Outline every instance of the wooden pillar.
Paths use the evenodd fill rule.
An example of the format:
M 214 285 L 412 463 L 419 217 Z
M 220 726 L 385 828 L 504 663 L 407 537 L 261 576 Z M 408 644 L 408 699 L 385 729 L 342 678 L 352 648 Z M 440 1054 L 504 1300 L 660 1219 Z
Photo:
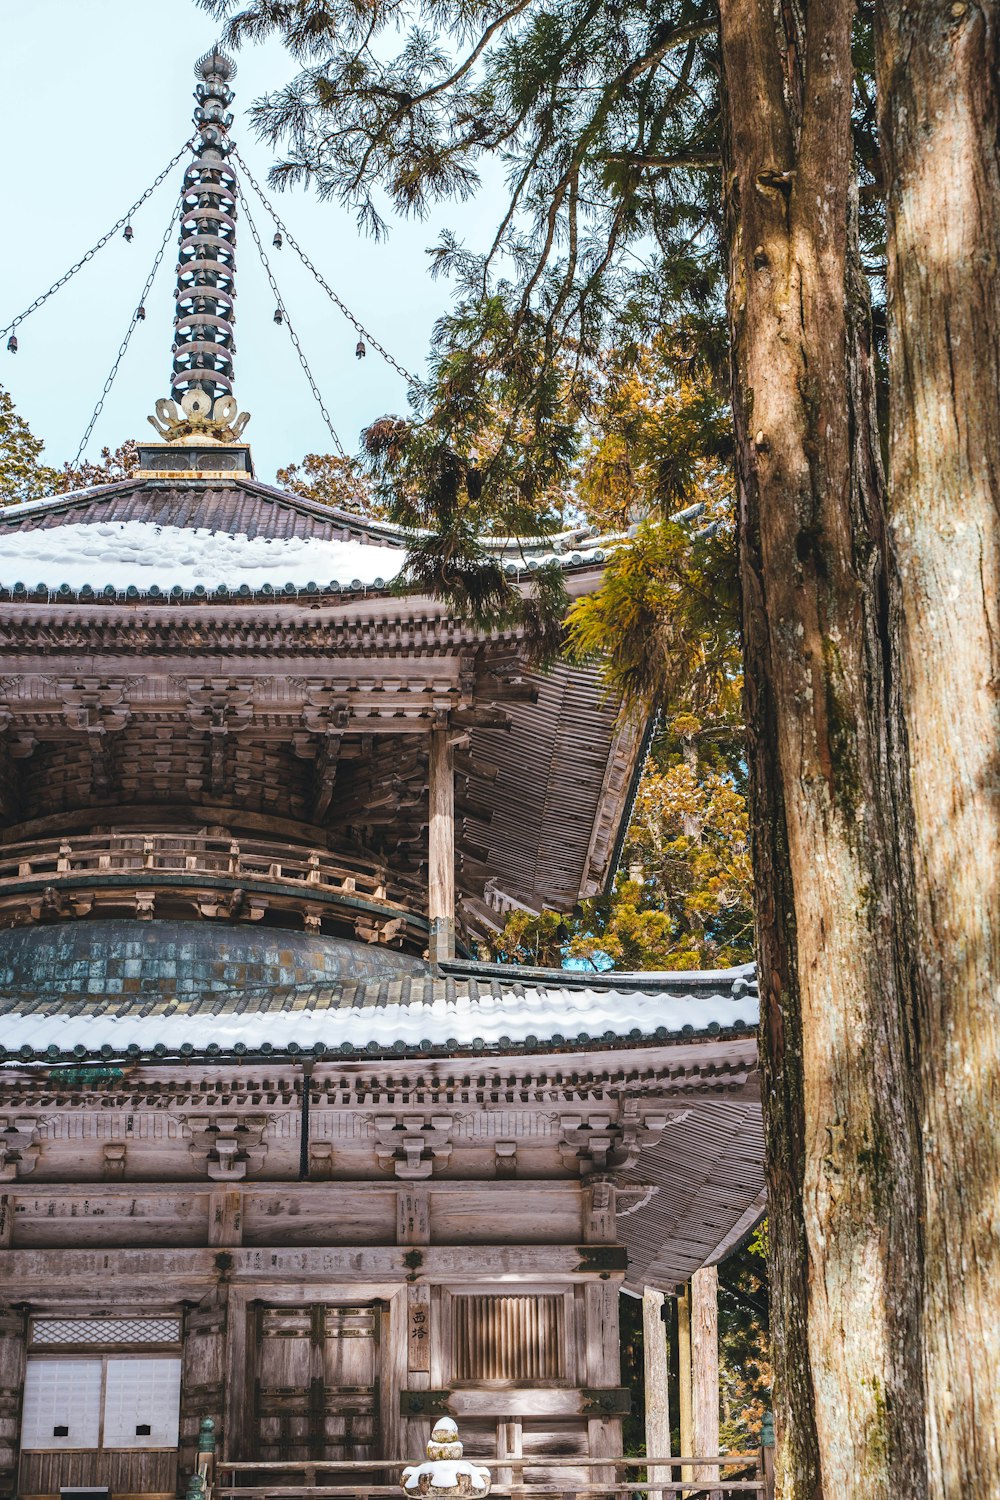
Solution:
M 21 1400 L 25 1377 L 27 1313 L 24 1307 L 15 1308 L 0 1302 L 0 1494 L 14 1495 L 17 1485 Z
M 196 1472 L 203 1419 L 211 1418 L 214 1424 L 213 1434 L 216 1441 L 222 1439 L 226 1388 L 226 1348 L 228 1309 L 228 1284 L 221 1280 L 219 1285 L 206 1295 L 196 1307 L 189 1307 L 184 1320 L 179 1455 L 182 1476 Z
M 693 1454 L 694 1444 L 692 1413 L 691 1309 L 691 1293 L 689 1285 L 685 1285 L 677 1299 L 678 1347 L 678 1379 L 680 1446 L 681 1454 L 685 1456 Z M 682 1480 L 688 1482 L 693 1478 L 692 1466 L 684 1466 L 681 1472 Z
M 662 1316 L 664 1298 L 661 1292 L 648 1288 L 643 1289 L 643 1333 L 646 1455 L 660 1458 L 671 1457 L 668 1378 L 669 1366 L 666 1333 Z M 668 1468 L 653 1466 L 648 1471 L 648 1483 L 671 1481 L 672 1474 Z M 651 1500 L 655 1500 L 658 1491 L 651 1491 Z
M 584 1365 L 588 1386 L 599 1389 L 618 1386 L 621 1380 L 619 1314 L 620 1276 L 614 1279 L 588 1281 L 584 1290 L 586 1318 L 586 1353 Z M 603 1416 L 588 1420 L 588 1456 L 595 1459 L 620 1457 L 622 1453 L 622 1429 L 620 1416 Z M 596 1467 L 590 1471 L 590 1482 L 596 1485 L 615 1485 L 616 1470 L 610 1467 Z
M 765 1411 L 762 1422 L 761 1437 L 761 1446 L 759 1452 L 759 1464 L 764 1487 L 764 1500 L 775 1500 L 776 1485 L 775 1480 L 775 1438 L 773 1416 L 770 1411 Z
M 431 730 L 429 782 L 428 912 L 430 923 L 429 955 L 432 962 L 455 958 L 455 861 L 454 752 L 447 728 Z
M 691 1280 L 691 1330 L 693 1389 L 693 1430 L 695 1455 L 717 1456 L 719 1452 L 719 1425 L 720 1403 L 718 1341 L 718 1270 L 714 1265 L 697 1270 Z M 694 1480 L 708 1481 L 716 1479 L 719 1471 L 715 1468 L 695 1466 Z
M 498 1459 L 523 1457 L 523 1424 L 519 1418 L 508 1419 L 500 1418 L 497 1422 L 496 1449 Z M 518 1465 L 498 1468 L 494 1471 L 494 1484 L 497 1489 L 506 1489 L 512 1484 L 521 1485 L 523 1481 L 523 1467 Z

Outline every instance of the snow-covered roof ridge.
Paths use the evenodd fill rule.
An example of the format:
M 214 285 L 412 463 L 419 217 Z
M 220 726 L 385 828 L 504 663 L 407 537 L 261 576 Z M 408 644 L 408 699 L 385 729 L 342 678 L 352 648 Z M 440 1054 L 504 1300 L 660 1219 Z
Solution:
M 568 968 L 556 969 L 456 959 L 440 964 L 441 972 L 463 978 L 506 980 L 512 982 L 540 981 L 548 984 L 556 980 L 568 987 L 598 988 L 604 985 L 616 989 L 710 990 L 722 994 L 728 987 L 736 996 L 751 991 L 757 993 L 756 964 L 752 962 L 721 969 L 673 970 L 633 970 Z
M 225 487 L 270 499 L 318 519 L 337 522 L 379 538 L 381 542 L 405 548 L 412 537 L 427 534 L 419 529 L 407 528 L 389 520 L 321 502 L 248 476 L 235 475 L 225 480 Z M 142 472 L 130 478 L 0 507 L 0 526 L 16 526 L 21 518 L 72 510 L 82 504 L 140 489 L 219 489 L 219 479 L 191 479 L 185 483 Z M 523 537 L 484 535 L 479 539 L 485 550 L 515 554 L 520 548 L 530 552 L 541 550 L 562 553 L 573 547 L 592 551 L 604 542 L 618 542 L 629 534 L 604 537 L 592 526 L 581 523 L 555 532 Z
M 12 596 L 110 598 L 122 594 L 152 598 L 196 593 L 201 598 L 227 597 L 235 591 L 340 593 L 357 588 L 387 589 L 399 575 L 409 544 L 422 533 L 311 500 L 245 476 L 183 481 L 143 473 L 127 480 L 0 509 L 0 590 Z M 529 573 L 554 561 L 564 568 L 601 565 L 608 553 L 590 526 L 576 525 L 556 533 L 522 538 L 487 536 L 480 538 L 484 551 L 502 560 L 508 574 Z
M 351 585 L 384 588 L 399 574 L 405 554 L 353 540 L 253 537 L 205 528 L 180 527 L 139 520 L 109 521 L 77 523 L 19 533 L 14 546 L 10 537 L 0 539 L 0 584 L 9 589 L 46 587 L 76 592 L 88 587 L 98 593 L 109 586 L 118 592 L 134 587 L 145 593 L 156 592 L 233 589 L 244 583 L 256 591 L 267 585 L 280 592 L 286 584 L 312 592 Z
M 69 491 L 28 501 L 20 501 L 0 505 L 0 525 L 17 525 L 21 519 L 47 513 L 56 513 L 61 509 L 71 509 L 84 502 L 89 502 L 102 497 L 120 494 L 125 485 L 134 490 L 143 482 L 137 477 L 129 480 L 114 481 L 101 485 L 85 486 L 78 490 Z
M 572 971 L 505 971 L 503 981 L 489 974 L 490 965 L 466 964 L 462 973 L 315 985 L 307 988 L 222 999 L 214 993 L 192 1002 L 172 1001 L 167 995 L 95 998 L 93 1009 L 77 1000 L 39 1005 L 38 996 L 10 996 L 0 1004 L 4 1057 L 22 1060 L 99 1057 L 329 1053 L 366 1054 L 521 1051 L 647 1044 L 752 1034 L 760 1019 L 751 969 L 649 975 L 591 975 L 583 985 Z

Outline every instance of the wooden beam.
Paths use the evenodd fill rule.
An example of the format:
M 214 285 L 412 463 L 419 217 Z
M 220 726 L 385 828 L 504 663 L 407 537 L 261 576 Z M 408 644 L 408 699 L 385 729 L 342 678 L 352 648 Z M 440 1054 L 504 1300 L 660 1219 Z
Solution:
M 689 1285 L 685 1285 L 677 1299 L 678 1347 L 680 1447 L 683 1454 L 693 1453 L 694 1449 L 692 1410 L 691 1310 L 691 1294 Z M 691 1482 L 693 1475 L 692 1467 L 684 1466 L 681 1475 L 682 1481 Z
M 716 1455 L 719 1450 L 719 1410 L 720 1404 L 718 1338 L 718 1272 L 715 1265 L 702 1268 L 694 1273 L 691 1283 L 691 1336 L 693 1395 L 693 1454 L 698 1455 Z M 694 1482 L 717 1479 L 717 1470 L 710 1467 L 695 1465 Z
M 404 1410 L 412 1414 L 422 1407 L 424 1413 L 433 1417 L 447 1414 L 460 1418 L 504 1417 L 518 1419 L 590 1417 L 593 1425 L 610 1425 L 628 1412 L 628 1391 L 621 1387 L 603 1386 L 595 1388 L 566 1387 L 552 1388 L 527 1387 L 513 1388 L 506 1386 L 499 1388 L 473 1386 L 446 1390 L 406 1390 L 400 1393 Z M 617 1457 L 620 1447 L 611 1435 L 608 1454 L 588 1455 L 602 1457 Z
M 669 1405 L 669 1365 L 666 1332 L 662 1317 L 664 1293 L 645 1287 L 642 1297 L 645 1410 L 645 1437 L 646 1453 L 664 1457 L 671 1457 L 671 1439 Z M 669 1482 L 672 1478 L 671 1470 L 657 1467 L 650 1469 L 648 1477 L 651 1484 L 657 1481 Z M 657 1500 L 657 1491 L 650 1491 L 650 1500 Z
M 330 807 L 337 773 L 342 737 L 340 731 L 332 730 L 322 735 L 315 765 L 313 787 L 313 798 L 311 812 L 311 821 L 315 824 L 322 824 Z
M 455 958 L 455 818 L 454 749 L 448 728 L 431 730 L 429 777 L 428 912 L 431 926 L 430 957 L 433 962 Z
M 475 1288 L 487 1281 L 578 1284 L 603 1287 L 608 1317 L 616 1333 L 617 1295 L 624 1272 L 606 1266 L 626 1259 L 623 1247 L 546 1244 L 531 1245 L 421 1246 L 319 1246 L 260 1248 L 235 1247 L 227 1251 L 231 1283 L 296 1285 L 311 1281 L 326 1285 L 401 1285 L 418 1278 Z M 198 1283 L 215 1284 L 219 1276 L 215 1248 L 120 1248 L 60 1249 L 11 1249 L 0 1252 L 0 1284 L 16 1286 L 23 1296 L 57 1295 L 95 1285 L 112 1274 L 129 1296 L 148 1291 L 154 1297 L 170 1281 L 180 1288 Z M 617 1337 L 607 1352 L 608 1375 L 592 1383 L 611 1384 L 617 1357 Z M 595 1348 L 600 1349 L 599 1329 L 593 1332 Z

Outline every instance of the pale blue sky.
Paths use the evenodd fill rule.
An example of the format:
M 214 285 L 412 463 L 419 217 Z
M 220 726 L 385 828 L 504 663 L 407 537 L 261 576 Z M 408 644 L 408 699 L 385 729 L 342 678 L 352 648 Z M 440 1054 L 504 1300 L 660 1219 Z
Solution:
M 4 65 L 0 104 L 3 156 L 4 233 L 0 239 L 0 328 L 10 321 L 92 244 L 139 195 L 191 132 L 193 62 L 216 40 L 214 23 L 192 0 L 0 0 Z M 20 350 L 12 357 L 0 344 L 0 377 L 55 464 L 73 456 L 118 349 L 180 188 L 180 164 L 137 215 L 132 245 L 117 237 L 65 287 L 17 330 Z M 340 296 L 406 368 L 422 373 L 432 323 L 448 303 L 449 287 L 430 278 L 426 250 L 446 224 L 475 244 L 484 241 L 494 220 L 488 203 L 445 207 L 429 221 L 397 223 L 386 243 L 359 236 L 350 213 L 299 190 L 276 196 L 278 211 Z M 253 417 L 248 430 L 258 476 L 271 481 L 277 466 L 332 446 L 285 330 L 273 324 L 274 301 L 244 224 L 238 228 L 236 396 Z M 371 349 L 363 363 L 355 360 L 356 334 L 286 248 L 271 255 L 278 283 L 345 448 L 355 450 L 361 427 L 386 411 L 406 411 L 405 384 Z M 146 418 L 157 398 L 168 394 L 175 255 L 174 240 L 88 448 L 91 458 L 129 437 L 152 437 Z M 262 184 L 271 160 L 240 116 L 257 95 L 290 77 L 295 67 L 279 45 L 274 43 L 239 54 L 233 134 Z M 262 211 L 254 214 L 269 252 L 271 234 Z

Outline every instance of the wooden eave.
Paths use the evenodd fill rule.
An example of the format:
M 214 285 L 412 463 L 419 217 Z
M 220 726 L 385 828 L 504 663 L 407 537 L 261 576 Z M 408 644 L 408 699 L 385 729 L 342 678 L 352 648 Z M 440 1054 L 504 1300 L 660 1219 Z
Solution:
M 617 1238 L 627 1249 L 626 1289 L 638 1294 L 645 1285 L 671 1292 L 700 1266 L 720 1260 L 746 1236 L 764 1213 L 763 1136 L 754 1038 L 716 1036 L 550 1050 L 527 1056 L 522 1049 L 400 1058 L 375 1055 L 313 1058 L 310 1085 L 313 1109 L 357 1110 L 370 1119 L 426 1110 L 462 1117 L 470 1111 L 542 1110 L 569 1125 L 595 1111 L 619 1122 L 637 1102 L 641 1113 L 664 1111 L 668 1126 L 642 1147 L 633 1168 L 618 1168 L 595 1179 L 615 1193 Z M 107 1115 L 109 1110 L 152 1111 L 285 1112 L 298 1115 L 302 1086 L 301 1059 L 270 1054 L 235 1058 L 133 1059 L 120 1066 L 6 1064 L 0 1068 L 0 1110 L 13 1112 L 22 1123 L 36 1110 L 49 1118 L 66 1111 Z M 190 1184 L 132 1182 L 103 1187 L 105 1193 L 189 1194 Z M 27 1179 L 22 1189 L 33 1195 L 72 1197 L 87 1187 Z M 287 1181 L 254 1180 L 245 1184 L 254 1194 L 280 1197 L 290 1191 Z M 572 1180 L 539 1182 L 527 1177 L 510 1186 L 516 1190 L 572 1188 Z M 434 1193 L 468 1192 L 468 1184 L 435 1174 Z M 383 1179 L 360 1190 L 390 1192 L 399 1185 Z M 602 1191 L 584 1174 L 577 1182 L 580 1190 Z
M 369 597 L 333 609 L 278 604 L 268 613 L 229 606 L 163 609 L 20 604 L 0 605 L 0 664 L 8 722 L 7 749 L 39 743 L 79 744 L 82 706 L 97 694 L 109 724 L 131 744 L 147 725 L 150 734 L 196 737 L 208 702 L 222 704 L 242 736 L 276 752 L 295 741 L 295 756 L 318 757 L 325 724 L 342 734 L 413 738 L 444 714 L 470 734 L 458 850 L 464 869 L 462 895 L 484 903 L 501 923 L 506 904 L 569 906 L 600 889 L 610 873 L 611 854 L 641 747 L 638 726 L 616 723 L 615 706 L 606 701 L 596 668 L 560 664 L 548 672 L 533 671 L 523 661 L 523 642 L 514 630 L 485 636 L 429 600 Z M 221 788 L 206 786 L 197 801 L 223 803 Z M 31 807 L 17 822 L 45 815 L 45 809 Z M 84 786 L 66 807 L 87 805 Z M 30 759 L 17 773 L 31 773 Z

